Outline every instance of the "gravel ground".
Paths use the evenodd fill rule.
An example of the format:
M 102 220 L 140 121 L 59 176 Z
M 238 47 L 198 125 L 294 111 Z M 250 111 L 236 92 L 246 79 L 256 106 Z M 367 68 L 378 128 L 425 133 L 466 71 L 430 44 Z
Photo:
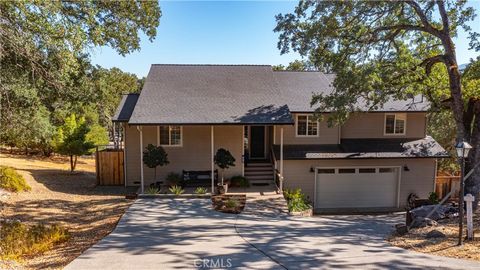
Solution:
M 113 230 L 121 216 L 132 202 L 125 199 L 125 187 L 96 187 L 95 168 L 95 162 L 93 158 L 82 158 L 78 159 L 77 172 L 69 173 L 69 164 L 68 159 L 58 157 L 52 158 L 29 157 L 16 155 L 0 154 L 0 164 L 16 168 L 25 178 L 28 184 L 32 187 L 32 191 L 13 194 L 6 200 L 1 202 L 1 218 L 18 219 L 23 222 L 33 224 L 38 222 L 51 223 L 58 223 L 66 227 L 71 234 L 70 240 L 57 246 L 53 250 L 31 258 L 27 258 L 20 264 L 27 269 L 61 269 L 88 248 L 108 234 Z M 1 268 L 6 267 L 0 263 Z
M 479 241 L 480 231 L 479 227 L 480 221 L 480 211 L 477 211 L 474 215 L 474 235 L 478 239 L 471 241 L 465 241 L 463 246 L 457 246 L 458 240 L 458 218 L 439 220 L 437 226 L 413 229 L 410 230 L 409 233 L 403 236 L 398 236 L 394 235 L 389 239 L 390 243 L 396 246 L 420 252 L 443 256 L 480 261 L 480 239 Z M 437 230 L 445 234 L 447 238 L 437 238 L 427 239 L 426 234 L 433 230 Z M 466 236 L 466 220 L 464 223 L 464 231 L 463 235 Z

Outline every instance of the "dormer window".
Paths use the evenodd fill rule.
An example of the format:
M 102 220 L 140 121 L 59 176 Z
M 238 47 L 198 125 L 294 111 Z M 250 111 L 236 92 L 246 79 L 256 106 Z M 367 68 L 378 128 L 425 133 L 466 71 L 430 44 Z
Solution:
M 313 115 L 297 115 L 296 124 L 296 135 L 299 137 L 309 137 L 318 136 L 318 121 L 317 121 L 313 119 Z
M 406 114 L 404 113 L 394 113 L 392 114 L 385 114 L 385 127 L 384 129 L 385 135 L 405 135 L 406 131 Z

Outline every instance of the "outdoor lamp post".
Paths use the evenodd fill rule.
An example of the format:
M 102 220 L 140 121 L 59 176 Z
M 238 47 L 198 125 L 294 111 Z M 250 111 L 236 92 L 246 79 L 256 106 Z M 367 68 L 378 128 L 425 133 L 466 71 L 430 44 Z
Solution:
M 469 152 L 472 147 L 471 145 L 464 141 L 461 141 L 455 145 L 456 151 L 460 161 L 461 170 L 460 175 L 460 180 L 459 203 L 459 226 L 458 245 L 462 245 L 463 238 L 462 233 L 463 235 L 463 221 L 464 211 L 463 207 L 464 195 L 464 170 L 465 158 L 469 156 L 468 155 Z

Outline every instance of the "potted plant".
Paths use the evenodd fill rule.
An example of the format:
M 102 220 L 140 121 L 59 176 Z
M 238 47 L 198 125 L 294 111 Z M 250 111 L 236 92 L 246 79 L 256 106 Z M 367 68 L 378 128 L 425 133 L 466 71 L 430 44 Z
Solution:
M 146 166 L 154 169 L 154 181 L 152 182 L 155 182 L 156 174 L 156 167 L 159 166 L 163 166 L 169 164 L 168 157 L 167 158 L 168 155 L 163 148 L 164 147 L 159 146 L 155 146 L 151 144 L 148 144 L 148 145 L 143 152 L 143 161 Z
M 222 170 L 221 173 L 221 182 L 218 186 L 218 191 L 221 195 L 222 194 L 226 193 L 228 190 L 228 186 L 224 181 L 224 171 L 230 167 L 236 166 L 235 165 L 235 159 L 229 151 L 223 148 L 219 148 L 221 149 L 218 149 L 215 155 L 214 160 L 215 164 Z

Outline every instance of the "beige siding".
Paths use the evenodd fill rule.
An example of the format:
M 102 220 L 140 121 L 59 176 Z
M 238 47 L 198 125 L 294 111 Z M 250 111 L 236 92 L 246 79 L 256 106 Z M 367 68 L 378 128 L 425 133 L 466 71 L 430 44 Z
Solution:
M 351 116 L 341 128 L 341 138 L 393 138 L 397 137 L 414 138 L 421 138 L 425 137 L 426 117 L 426 113 L 407 113 L 406 131 L 406 135 L 384 135 L 385 113 L 358 113 Z
M 314 189 L 315 173 L 310 171 L 310 167 L 331 167 L 358 166 L 401 166 L 400 193 L 400 206 L 402 207 L 406 205 L 407 198 L 410 193 L 415 193 L 421 198 L 427 198 L 430 192 L 434 191 L 435 171 L 435 159 L 385 159 L 379 160 L 371 159 L 369 160 L 284 160 L 284 171 L 285 187 L 292 188 L 301 188 L 310 198 L 313 202 L 314 194 Z M 402 170 L 404 165 L 408 165 L 409 171 Z
M 210 136 L 211 132 L 210 126 L 182 126 L 182 146 L 163 146 L 167 153 L 170 164 L 163 167 L 157 167 L 157 175 L 155 179 L 154 174 L 154 170 L 144 166 L 144 179 L 146 184 L 164 179 L 169 172 L 175 172 L 181 174 L 182 170 L 210 170 L 211 166 L 211 140 Z M 226 177 L 230 177 L 234 175 L 242 174 L 242 126 L 215 126 L 215 151 L 222 147 L 228 149 L 236 159 L 236 166 L 226 171 Z M 140 181 L 140 145 L 139 133 L 136 126 L 128 126 L 126 131 L 127 181 L 127 185 L 131 186 Z M 143 148 L 150 144 L 157 145 L 157 130 L 156 126 L 143 126 Z
M 278 126 L 275 127 L 275 144 L 280 144 L 280 130 L 282 126 L 284 129 L 284 144 L 337 144 L 339 137 L 339 128 L 336 126 L 332 127 L 328 127 L 327 121 L 321 121 L 319 124 L 319 132 L 318 136 L 312 137 L 296 137 L 296 125 L 292 125 Z M 296 115 L 298 114 L 293 114 L 294 119 L 296 122 Z

